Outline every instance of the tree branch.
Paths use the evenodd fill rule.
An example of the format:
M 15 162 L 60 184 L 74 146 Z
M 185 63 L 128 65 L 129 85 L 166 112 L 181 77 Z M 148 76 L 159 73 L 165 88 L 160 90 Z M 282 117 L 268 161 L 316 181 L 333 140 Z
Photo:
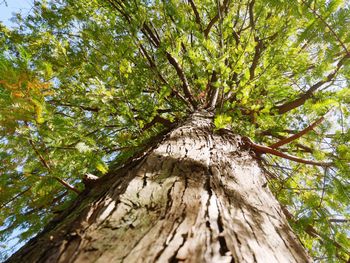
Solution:
M 281 135 L 271 133 L 270 131 L 265 131 L 260 134 L 261 135 L 266 135 L 274 137 L 280 140 L 282 140 L 286 139 L 286 137 Z M 313 149 L 302 144 L 298 143 L 295 144 L 295 145 L 300 148 L 304 150 L 304 151 L 309 153 L 313 153 Z
M 198 25 L 199 25 L 201 31 L 203 31 L 202 29 L 202 25 L 200 16 L 197 8 L 194 2 L 192 1 L 194 0 L 189 0 L 189 2 L 193 11 L 195 15 L 195 20 Z
M 22 191 L 17 194 L 11 198 L 11 199 L 4 203 L 0 205 L 0 209 L 6 206 L 19 197 L 24 194 L 32 188 L 32 186 L 29 186 L 29 187 Z
M 336 32 L 334 30 L 327 22 L 324 18 L 313 9 L 303 0 L 301 0 L 303 4 L 307 6 L 307 8 L 311 10 L 311 11 L 317 18 L 321 20 L 334 36 L 339 43 L 342 47 L 347 55 L 350 56 L 350 54 L 345 44 L 340 38 Z
M 129 24 L 131 24 L 131 20 L 129 16 L 122 10 L 122 8 L 121 4 L 117 2 L 116 4 L 115 2 L 111 0 L 107 0 L 107 2 L 109 2 L 112 6 L 113 7 L 125 17 Z
M 82 193 L 77 189 L 65 181 L 55 176 L 49 176 L 54 179 L 64 186 L 66 188 L 78 194 Z
M 176 96 L 180 98 L 185 104 L 191 108 L 192 106 L 178 91 L 170 87 L 169 83 L 167 82 L 158 69 L 158 68 L 155 62 L 150 56 L 147 51 L 143 46 L 144 45 L 140 44 L 141 53 L 145 56 L 149 63 L 151 68 L 153 68 L 155 72 L 159 78 L 164 84 L 170 88 L 175 95 Z
M 148 37 L 151 41 L 152 39 L 152 41 L 155 46 L 155 47 L 159 48 L 160 44 L 160 39 L 155 35 L 151 29 L 147 24 L 146 21 L 143 25 L 143 28 L 141 30 L 147 38 Z
M 39 159 L 42 165 L 47 169 L 50 174 L 51 172 L 51 168 L 47 161 L 44 158 L 40 152 L 39 152 L 34 143 L 32 140 L 33 139 L 28 139 L 29 142 L 33 149 L 35 153 Z M 73 187 L 73 186 L 61 179 L 55 176 L 49 176 L 54 179 L 64 186 L 64 187 L 77 193 L 78 194 L 82 193 L 77 189 Z M 28 125 L 27 123 L 26 125 Z
M 315 127 L 321 123 L 324 119 L 323 115 L 322 117 L 317 120 L 313 123 L 304 129 L 297 133 L 291 136 L 281 140 L 269 146 L 270 148 L 274 149 L 286 144 L 287 144 L 299 138 L 310 131 Z
M 31 145 L 36 154 L 39 158 L 43 166 L 47 169 L 50 174 L 51 172 L 51 168 L 49 165 L 38 150 L 37 149 L 34 144 L 32 140 L 30 139 L 29 138 L 29 142 Z M 55 176 L 48 176 L 54 179 L 64 186 L 66 188 L 70 190 L 76 192 L 74 193 L 80 194 L 81 192 L 77 189 L 65 181 Z
M 197 107 L 197 103 L 194 99 L 190 90 L 190 87 L 186 76 L 185 75 L 183 70 L 178 62 L 170 53 L 166 51 L 166 53 L 165 51 L 166 57 L 169 62 L 174 68 L 176 71 L 178 76 L 182 82 L 182 88 L 185 96 L 189 101 L 193 108 L 196 109 Z M 156 48 L 160 48 L 160 39 L 157 38 L 147 24 L 148 23 L 144 23 L 143 28 L 141 30 L 149 40 L 153 42 Z
M 100 110 L 99 108 L 95 107 L 91 107 L 80 105 L 75 105 L 68 103 L 62 103 L 56 100 L 49 100 L 51 101 L 46 101 L 51 104 L 51 103 L 55 105 L 56 106 L 70 107 L 74 107 L 79 108 L 83 110 L 95 112 L 99 112 Z
M 211 110 L 215 108 L 215 106 L 218 96 L 218 88 L 217 88 L 212 85 L 217 81 L 217 75 L 215 71 L 213 71 L 211 78 L 208 84 L 207 83 L 208 87 L 207 98 L 206 97 L 207 102 L 206 109 Z
M 176 72 L 183 84 L 182 87 L 185 96 L 189 101 L 193 108 L 195 109 L 197 108 L 197 104 L 192 95 L 190 89 L 188 81 L 185 75 L 183 70 L 177 61 L 169 52 L 165 52 L 167 59 L 171 65 L 175 68 Z M 153 45 L 157 48 L 159 48 L 161 42 L 159 36 L 156 31 L 155 34 L 146 22 L 144 22 L 141 31 L 150 42 Z M 126 18 L 129 23 L 131 23 L 131 17 L 122 10 L 123 9 L 111 0 L 107 1 L 119 12 Z
M 168 128 L 173 127 L 173 125 L 174 123 L 158 115 L 156 115 L 151 122 L 147 123 L 143 128 L 142 130 L 144 131 L 148 129 L 154 125 L 154 124 L 159 123 Z
M 307 100 L 312 97 L 314 92 L 324 84 L 333 80 L 336 75 L 340 69 L 343 65 L 346 59 L 350 58 L 350 55 L 345 55 L 337 64 L 337 65 L 334 71 L 327 75 L 325 79 L 318 82 L 309 88 L 306 92 L 299 95 L 299 98 L 296 99 L 279 106 L 273 107 L 278 110 L 278 114 L 283 114 L 292 110 L 304 104 L 306 100 Z
M 253 58 L 252 63 L 249 69 L 250 76 L 250 80 L 253 80 L 255 76 L 255 70 L 258 64 L 259 60 L 261 56 L 264 45 L 263 46 L 263 41 L 257 37 L 256 36 L 255 40 L 257 43 L 257 45 L 255 47 L 254 57 Z
M 166 52 L 166 56 L 169 62 L 175 69 L 179 77 L 183 84 L 182 86 L 184 94 L 189 101 L 195 110 L 197 107 L 197 103 L 194 99 L 190 90 L 189 84 L 187 79 L 185 75 L 183 70 L 175 58 L 168 52 Z
M 334 163 L 320 162 L 319 162 L 311 160 L 307 160 L 278 151 L 267 146 L 260 145 L 253 142 L 250 138 L 246 137 L 242 137 L 243 142 L 260 154 L 271 154 L 286 159 L 300 163 L 314 165 L 324 167 L 328 167 L 332 165 Z
M 330 222 L 335 223 L 346 223 L 350 222 L 350 219 L 342 219 L 332 218 L 327 220 Z
M 29 143 L 32 147 L 32 148 L 42 164 L 49 172 L 51 171 L 51 167 L 50 166 L 46 161 L 41 154 L 37 149 L 32 140 L 33 139 L 28 139 Z
M 254 8 L 255 0 L 251 0 L 248 5 L 249 17 L 249 23 L 252 29 L 254 30 L 255 28 L 254 13 Z
M 204 31 L 204 36 L 207 38 L 209 34 L 211 29 L 215 23 L 219 20 L 220 16 L 219 12 L 212 18 L 207 26 Z M 230 0 L 224 0 L 223 4 L 220 7 L 218 11 L 222 12 L 221 13 L 227 10 Z
M 320 233 L 310 224 L 304 227 L 305 232 L 312 237 L 319 239 L 319 242 L 324 243 L 326 238 L 328 240 L 326 241 L 331 241 L 335 247 L 340 249 L 350 256 L 350 252 L 340 244 L 334 240 L 331 239 L 327 237 L 324 237 L 324 235 Z M 288 220 L 294 223 L 297 223 L 297 221 L 293 216 L 287 209 L 286 207 L 282 206 L 282 210 L 284 214 Z M 344 258 L 339 258 L 339 255 L 338 257 L 339 259 L 344 260 Z

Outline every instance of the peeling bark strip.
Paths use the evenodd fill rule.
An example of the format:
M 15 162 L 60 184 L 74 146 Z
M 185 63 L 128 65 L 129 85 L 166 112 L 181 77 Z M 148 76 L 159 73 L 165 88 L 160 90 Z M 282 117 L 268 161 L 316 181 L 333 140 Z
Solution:
M 10 258 L 8 262 L 133 262 L 265 262 L 271 263 L 294 262 L 311 262 L 305 250 L 290 229 L 279 205 L 265 184 L 264 174 L 249 152 L 240 148 L 241 137 L 223 131 L 219 133 L 212 132 L 212 120 L 208 114 L 196 113 L 182 125 L 171 132 L 159 145 L 139 160 L 126 165 L 87 193 L 83 193 L 73 208 L 66 212 L 63 220 L 53 225 L 51 229 L 44 232 Z

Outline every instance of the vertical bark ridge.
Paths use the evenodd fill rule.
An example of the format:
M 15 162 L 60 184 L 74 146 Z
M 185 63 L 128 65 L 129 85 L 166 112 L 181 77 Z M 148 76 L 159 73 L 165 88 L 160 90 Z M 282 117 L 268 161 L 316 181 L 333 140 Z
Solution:
M 92 189 L 80 203 L 76 203 L 75 211 L 67 212 L 67 218 L 58 224 L 50 231 L 44 232 L 28 246 L 11 258 L 8 262 L 128 262 L 213 262 L 217 263 L 242 262 L 310 262 L 309 258 L 288 225 L 279 205 L 267 187 L 264 175 L 258 164 L 248 151 L 240 148 L 241 137 L 227 131 L 213 132 L 211 116 L 205 112 L 197 112 L 183 124 L 171 132 L 160 144 L 134 164 L 126 165 L 108 179 L 105 184 Z

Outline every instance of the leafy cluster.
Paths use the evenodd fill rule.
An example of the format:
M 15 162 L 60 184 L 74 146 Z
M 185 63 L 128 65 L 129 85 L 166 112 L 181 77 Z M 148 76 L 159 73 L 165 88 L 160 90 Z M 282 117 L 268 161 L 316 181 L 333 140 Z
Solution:
M 349 85 L 350 73 L 350 7 L 346 0 L 301 0 L 297 1 L 275 0 L 200 0 L 139 0 L 131 1 L 109 0 L 73 0 L 36 1 L 30 14 L 26 17 L 17 16 L 17 27 L 11 30 L 0 25 L 0 42 L 3 47 L 0 56 L 0 173 L 0 221 L 5 223 L 0 229 L 0 240 L 4 242 L 20 229 L 22 241 L 38 232 L 55 213 L 61 210 L 85 188 L 82 179 L 85 173 L 104 175 L 117 159 L 131 155 L 150 138 L 198 109 L 204 108 L 215 113 L 215 125 L 249 137 L 259 145 L 270 145 L 271 152 L 261 157 L 270 178 L 270 186 L 285 208 L 287 217 L 314 258 L 320 262 L 340 262 L 348 260 L 350 247 L 348 234 L 350 189 L 350 133 L 349 129 L 350 93 Z M 272 155 L 273 150 L 295 157 L 294 161 Z M 313 160 L 321 165 L 310 165 L 295 160 Z

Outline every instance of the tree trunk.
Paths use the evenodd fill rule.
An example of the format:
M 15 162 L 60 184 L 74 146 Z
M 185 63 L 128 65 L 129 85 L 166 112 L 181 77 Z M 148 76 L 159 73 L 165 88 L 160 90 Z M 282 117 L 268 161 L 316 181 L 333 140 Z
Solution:
M 72 207 L 63 214 L 37 237 L 9 259 L 9 262 L 133 262 L 276 262 L 307 262 L 311 261 L 301 244 L 290 228 L 278 203 L 266 185 L 265 175 L 248 149 L 241 146 L 241 137 L 224 130 L 212 132 L 212 118 L 206 113 L 197 112 L 179 127 L 170 132 L 163 140 L 142 156 L 135 159 L 99 182 L 80 196 Z

